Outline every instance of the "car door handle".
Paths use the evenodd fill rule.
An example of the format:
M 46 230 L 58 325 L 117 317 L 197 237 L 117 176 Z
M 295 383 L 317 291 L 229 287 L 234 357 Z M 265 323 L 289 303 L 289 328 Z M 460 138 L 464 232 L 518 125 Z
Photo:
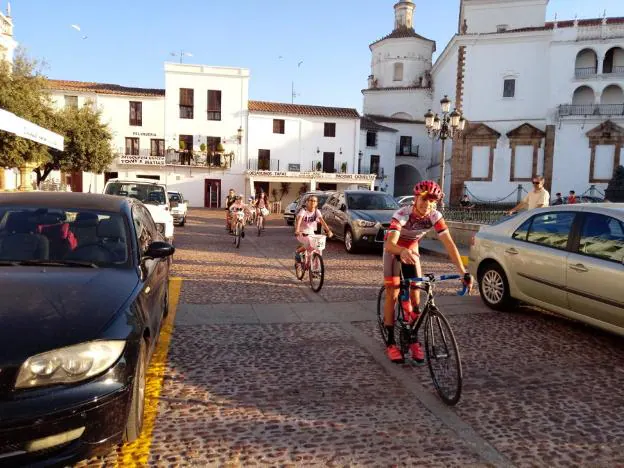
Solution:
M 514 248 L 509 248 L 505 250 L 505 252 L 512 255 L 516 255 L 520 253 Z
M 576 271 L 581 272 L 587 272 L 589 271 L 584 265 L 579 263 L 579 264 L 574 265 L 570 265 L 570 268 Z

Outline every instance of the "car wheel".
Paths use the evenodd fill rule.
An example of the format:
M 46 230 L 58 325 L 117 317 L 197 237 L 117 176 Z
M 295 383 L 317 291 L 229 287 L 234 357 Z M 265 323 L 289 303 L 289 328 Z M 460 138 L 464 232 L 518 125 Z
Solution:
M 345 250 L 349 253 L 351 254 L 356 253 L 356 248 L 354 244 L 354 241 L 352 232 L 350 227 L 347 227 L 345 233 L 344 238 L 344 242 Z
M 125 430 L 124 439 L 125 443 L 131 443 L 139 437 L 142 429 L 143 424 L 145 400 L 146 372 L 147 358 L 147 346 L 145 340 L 141 338 L 139 350 L 139 354 L 136 365 L 132 390 L 132 397 L 130 405 L 130 410 Z
M 509 285 L 505 274 L 501 266 L 495 262 L 491 262 L 486 264 L 479 269 L 478 277 L 479 289 L 483 302 L 489 307 L 495 310 L 503 310 L 508 309 L 513 306 L 514 301 L 511 297 L 509 291 Z
M 288 226 L 292 226 L 294 225 L 294 221 L 286 221 L 286 223 Z

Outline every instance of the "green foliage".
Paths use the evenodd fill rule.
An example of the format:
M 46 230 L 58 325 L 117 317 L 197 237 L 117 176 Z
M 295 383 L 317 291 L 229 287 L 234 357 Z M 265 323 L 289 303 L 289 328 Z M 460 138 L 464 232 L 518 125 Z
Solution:
M 283 197 L 289 193 L 291 184 L 288 182 L 282 182 L 281 185 L 280 190 L 280 194 L 279 201 L 281 201 Z
M 620 165 L 615 169 L 613 177 L 610 181 L 606 190 L 605 195 L 606 199 L 612 202 L 624 202 L 624 166 Z

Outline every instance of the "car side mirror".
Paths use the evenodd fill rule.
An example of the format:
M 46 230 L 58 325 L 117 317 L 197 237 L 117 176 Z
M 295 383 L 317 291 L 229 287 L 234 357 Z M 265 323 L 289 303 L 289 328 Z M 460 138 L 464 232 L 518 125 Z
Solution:
M 147 249 L 143 256 L 144 259 L 151 259 L 162 258 L 167 257 L 173 255 L 175 251 L 175 247 L 170 244 L 166 242 L 159 241 L 155 241 L 150 244 Z

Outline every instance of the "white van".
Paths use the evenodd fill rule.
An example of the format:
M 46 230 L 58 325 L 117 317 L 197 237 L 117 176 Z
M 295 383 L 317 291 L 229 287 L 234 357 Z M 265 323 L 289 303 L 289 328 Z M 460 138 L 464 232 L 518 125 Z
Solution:
M 166 185 L 144 179 L 140 180 L 120 179 L 111 179 L 107 181 L 104 190 L 104 194 L 128 197 L 140 200 L 146 206 L 158 228 L 164 235 L 168 242 L 172 242 L 174 235 L 174 223 L 169 201 L 167 194 L 167 189 Z

